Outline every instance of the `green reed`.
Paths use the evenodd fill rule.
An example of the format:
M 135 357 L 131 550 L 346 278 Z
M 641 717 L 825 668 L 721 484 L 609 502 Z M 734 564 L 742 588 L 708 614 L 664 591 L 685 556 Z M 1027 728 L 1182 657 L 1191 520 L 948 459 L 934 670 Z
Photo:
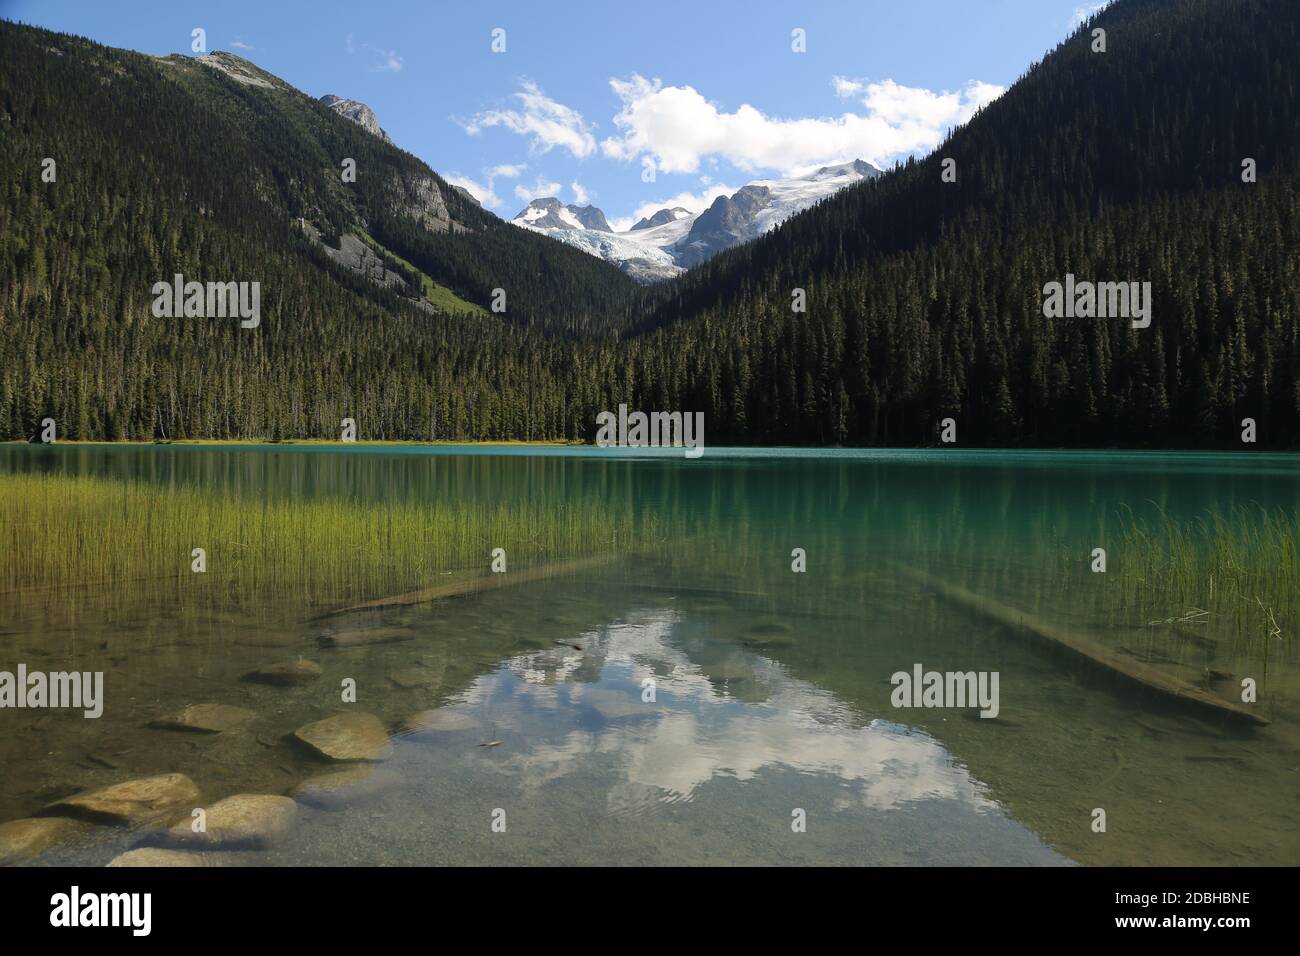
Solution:
M 438 583 L 449 572 L 479 573 L 488 570 L 493 549 L 505 548 L 508 568 L 533 566 L 547 561 L 607 553 L 644 552 L 662 540 L 655 516 L 591 501 L 561 506 L 518 503 L 373 502 L 338 499 L 264 499 L 188 486 L 168 486 L 85 477 L 0 475 L 0 591 L 10 595 L 27 590 L 108 586 L 141 591 L 177 586 L 192 594 L 200 587 L 233 599 L 251 599 L 261 595 L 293 595 L 311 603 L 380 596 Z M 193 574 L 191 553 L 196 547 L 206 551 L 207 573 Z
M 1117 588 L 1109 603 L 1139 624 L 1203 629 L 1210 637 L 1244 645 L 1250 650 L 1266 652 L 1271 642 L 1291 642 L 1300 626 L 1300 521 L 1294 513 L 1242 506 L 1227 513 L 1214 511 L 1192 521 L 1164 517 L 1139 519 L 1129 511 L 1122 514 L 1118 548 L 1113 550 Z

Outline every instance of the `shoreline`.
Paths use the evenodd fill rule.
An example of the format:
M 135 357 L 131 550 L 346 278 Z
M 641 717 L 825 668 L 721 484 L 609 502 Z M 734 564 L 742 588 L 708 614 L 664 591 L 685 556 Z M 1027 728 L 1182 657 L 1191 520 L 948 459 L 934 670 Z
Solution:
M 541 440 L 450 441 L 446 440 L 360 440 L 346 442 L 336 439 L 295 439 L 234 438 L 230 439 L 122 440 L 84 440 L 62 439 L 50 443 L 34 442 L 18 439 L 2 441 L 0 445 L 27 446 L 47 444 L 75 446 L 105 446 L 116 447 L 131 446 L 150 447 L 184 446 L 188 447 L 244 445 L 253 446 L 320 446 L 413 447 L 584 447 L 591 444 L 583 441 Z
M 78 447 L 213 447 L 342 449 L 355 448 L 434 449 L 460 448 L 471 449 L 512 448 L 563 449 L 599 449 L 612 452 L 674 457 L 682 451 L 681 446 L 626 447 L 622 446 L 604 448 L 593 442 L 577 440 L 359 440 L 345 442 L 338 439 L 298 438 L 287 439 L 232 438 L 157 440 L 60 439 L 49 443 L 19 439 L 0 440 L 0 447 L 40 447 L 47 445 Z M 933 452 L 980 457 L 988 454 L 1081 456 L 1110 455 L 1139 457 L 1152 456 L 1228 456 L 1239 459 L 1255 456 L 1266 459 L 1300 459 L 1300 448 L 1218 448 L 1107 446 L 1085 447 L 1059 446 L 1001 446 L 928 444 L 911 446 L 869 445 L 710 445 L 705 453 L 722 451 L 755 453 L 772 452 L 791 454 L 861 452 L 888 454 L 915 454 Z

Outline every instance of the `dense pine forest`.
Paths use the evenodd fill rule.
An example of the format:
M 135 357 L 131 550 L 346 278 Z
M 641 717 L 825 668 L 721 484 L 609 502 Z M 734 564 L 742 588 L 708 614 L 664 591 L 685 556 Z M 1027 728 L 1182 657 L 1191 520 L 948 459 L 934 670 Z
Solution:
M 940 419 L 955 418 L 960 445 L 1240 447 L 1241 419 L 1255 418 L 1261 447 L 1300 446 L 1300 5 L 1292 0 L 1119 0 L 1065 41 L 930 156 L 838 194 L 773 233 L 646 291 L 600 259 L 497 220 L 425 166 L 248 63 L 244 82 L 188 57 L 153 58 L 7 22 L 0 29 L 0 439 L 31 439 L 51 416 L 65 438 L 155 439 L 335 437 L 345 415 L 366 439 L 462 440 L 591 438 L 597 412 L 625 403 L 634 408 L 704 411 L 708 443 L 911 445 L 937 442 Z M 180 273 L 197 280 L 261 282 L 262 323 L 254 330 L 227 319 L 157 319 L 150 313 L 153 283 Z M 1069 274 L 1099 281 L 1150 281 L 1153 323 L 1143 330 L 1122 319 L 1044 319 L 1042 287 Z M 325 245 L 347 232 L 366 237 L 409 282 L 384 289 L 332 261 Z M 470 309 L 416 308 L 419 274 Z M 1106 29 L 1107 52 L 1092 52 L 1092 28 Z M 343 157 L 356 159 L 356 182 L 339 177 Z M 497 288 L 505 291 L 506 312 L 488 312 Z M 942 160 L 955 159 L 956 182 L 943 182 Z M 791 310 L 794 289 L 806 290 L 806 311 Z M 1253 159 L 1258 181 L 1243 182 L 1243 160 Z M 55 181 L 43 178 L 45 158 L 55 160 Z

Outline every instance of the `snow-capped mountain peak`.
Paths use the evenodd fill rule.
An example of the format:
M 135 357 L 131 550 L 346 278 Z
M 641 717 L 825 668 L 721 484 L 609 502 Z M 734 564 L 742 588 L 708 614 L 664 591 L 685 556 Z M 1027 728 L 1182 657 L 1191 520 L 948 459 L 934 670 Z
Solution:
M 846 179 L 850 181 L 854 181 L 879 175 L 881 171 L 872 165 L 861 160 L 854 160 L 850 162 L 822 167 L 800 178 L 809 182 L 825 182 Z
M 693 217 L 693 213 L 681 206 L 669 208 L 663 208 L 648 217 L 644 217 L 632 226 L 629 231 L 633 231 L 656 227 L 681 219 Z
M 860 159 L 823 167 L 798 178 L 753 181 L 729 196 L 719 196 L 708 208 L 696 214 L 680 206 L 660 209 L 622 232 L 614 232 L 602 211 L 591 206 L 564 205 L 555 197 L 536 198 L 511 221 L 518 226 L 538 231 L 616 264 L 639 282 L 653 282 L 671 277 L 735 245 L 752 240 L 778 226 L 782 222 L 845 187 L 879 175 L 882 171 Z
M 576 230 L 587 229 L 609 233 L 613 232 L 602 210 L 593 206 L 564 205 L 555 196 L 532 199 L 528 206 L 512 220 L 516 224 L 543 230 Z

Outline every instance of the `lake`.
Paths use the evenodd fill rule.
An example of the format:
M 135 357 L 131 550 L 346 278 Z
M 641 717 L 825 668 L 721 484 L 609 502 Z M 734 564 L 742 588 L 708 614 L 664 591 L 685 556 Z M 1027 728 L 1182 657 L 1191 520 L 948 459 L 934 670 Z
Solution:
M 207 863 L 290 865 L 414 864 L 1293 865 L 1300 861 L 1300 693 L 1295 584 L 1300 455 L 1246 454 L 710 449 L 699 459 L 583 447 L 240 445 L 4 445 L 0 457 L 9 554 L 0 586 L 0 670 L 103 672 L 103 716 L 89 720 L 74 708 L 0 709 L 0 822 L 36 817 L 75 794 L 157 774 L 185 774 L 202 796 L 175 802 L 170 819 L 77 828 L 26 863 L 102 865 L 135 846 L 158 842 L 158 827 L 234 794 L 295 794 L 293 819 L 263 845 L 211 849 Z M 997 674 L 997 716 L 981 717 L 977 705 L 897 706 L 898 673 Z M 369 755 L 340 762 L 314 740 L 335 715 L 360 715 L 384 737 Z M 232 725 L 212 733 L 155 724 L 201 703 L 226 705 Z M 268 684 L 257 677 L 303 661 L 320 670 Z

